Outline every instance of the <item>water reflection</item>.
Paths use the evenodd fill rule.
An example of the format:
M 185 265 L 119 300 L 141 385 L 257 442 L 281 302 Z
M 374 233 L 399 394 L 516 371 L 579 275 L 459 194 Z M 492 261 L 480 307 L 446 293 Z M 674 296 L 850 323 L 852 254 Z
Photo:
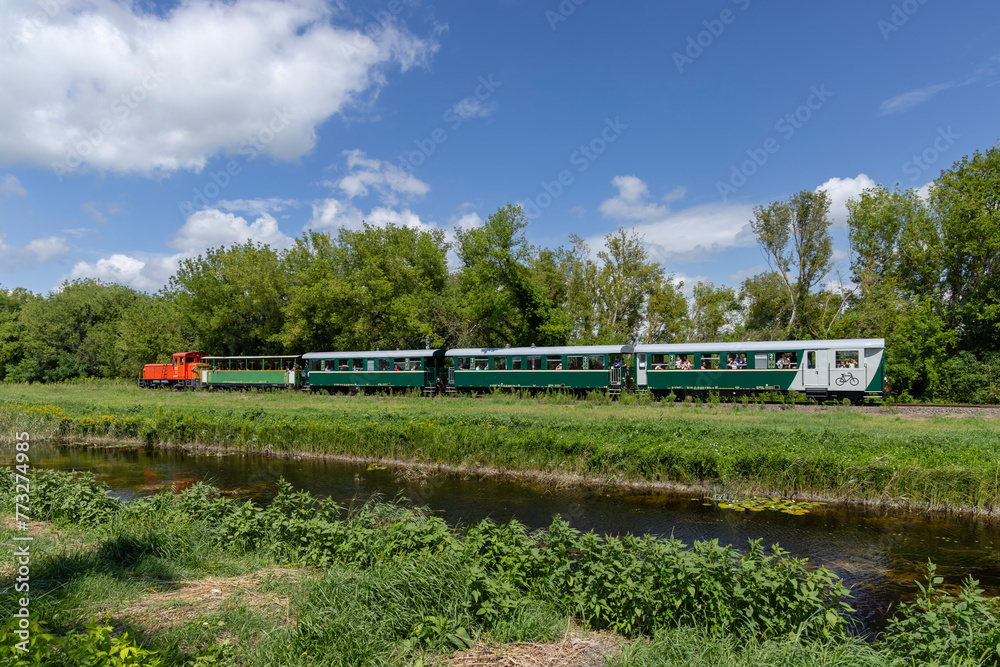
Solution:
M 859 619 L 870 629 L 879 629 L 891 604 L 916 590 L 914 580 L 920 576 L 928 559 L 938 564 L 938 572 L 953 584 L 971 574 L 992 594 L 1000 594 L 1000 531 L 997 526 L 975 520 L 924 513 L 869 511 L 844 506 L 822 506 L 801 517 L 782 513 L 722 510 L 689 495 L 612 492 L 466 477 L 444 473 L 429 474 L 402 469 L 371 469 L 364 465 L 309 459 L 277 459 L 237 454 L 205 455 L 176 451 L 46 446 L 32 443 L 32 460 L 35 467 L 90 471 L 125 499 L 166 489 L 180 489 L 204 479 L 221 489 L 266 503 L 276 492 L 276 482 L 283 477 L 295 486 L 346 505 L 378 494 L 389 499 L 402 495 L 431 508 L 453 525 L 467 525 L 488 518 L 501 522 L 515 519 L 532 528 L 545 527 L 558 514 L 580 530 L 616 535 L 628 533 L 674 537 L 686 543 L 710 539 L 741 548 L 751 539 L 761 539 L 765 545 L 777 544 L 794 555 L 835 570 L 854 590 Z

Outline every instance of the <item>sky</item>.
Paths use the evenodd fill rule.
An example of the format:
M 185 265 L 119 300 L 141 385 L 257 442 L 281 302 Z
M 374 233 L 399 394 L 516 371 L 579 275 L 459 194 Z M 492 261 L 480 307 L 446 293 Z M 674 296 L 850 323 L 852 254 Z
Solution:
M 477 225 L 506 203 L 520 204 L 527 214 L 529 242 L 544 247 L 568 246 L 573 233 L 600 249 L 604 236 L 624 227 L 642 235 L 652 257 L 678 280 L 733 285 L 767 268 L 749 226 L 755 208 L 805 190 L 825 189 L 831 195 L 835 257 L 849 278 L 845 201 L 877 183 L 924 189 L 945 167 L 1000 141 L 1000 4 L 992 0 L 848 0 L 838 3 L 767 3 L 757 0 L 610 3 L 597 0 L 376 0 L 369 2 L 306 0 L 155 1 L 75 0 L 3 0 L 0 20 L 0 286 L 48 293 L 70 279 L 95 278 L 154 293 L 166 284 L 180 262 L 219 245 L 254 241 L 285 249 L 307 230 L 328 231 L 387 222 L 453 233 Z

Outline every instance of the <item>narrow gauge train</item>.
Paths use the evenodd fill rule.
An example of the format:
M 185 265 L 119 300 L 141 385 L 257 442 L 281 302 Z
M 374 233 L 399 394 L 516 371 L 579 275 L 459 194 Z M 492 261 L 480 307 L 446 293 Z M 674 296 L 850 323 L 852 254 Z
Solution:
M 175 353 L 173 364 L 147 364 L 140 386 L 231 388 L 259 387 L 361 392 L 373 390 L 418 389 L 426 394 L 487 391 L 497 388 L 521 389 L 600 390 L 615 396 L 625 387 L 658 395 L 700 395 L 711 391 L 727 396 L 773 392 L 798 392 L 817 399 L 849 399 L 858 403 L 866 397 L 885 397 L 888 389 L 885 372 L 884 339 L 849 339 L 837 340 L 589 346 L 399 350 L 395 351 L 311 352 L 300 356 L 210 357 L 194 353 Z

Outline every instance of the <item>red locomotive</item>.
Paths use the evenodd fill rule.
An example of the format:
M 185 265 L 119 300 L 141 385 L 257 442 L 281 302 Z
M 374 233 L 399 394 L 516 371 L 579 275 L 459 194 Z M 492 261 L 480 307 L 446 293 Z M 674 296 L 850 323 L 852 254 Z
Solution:
M 191 352 L 181 352 L 172 355 L 172 363 L 166 364 L 148 364 L 144 366 L 143 375 L 139 382 L 139 386 L 145 388 L 162 387 L 179 388 L 200 386 L 201 380 L 201 371 L 208 366 L 200 361 L 207 355 Z

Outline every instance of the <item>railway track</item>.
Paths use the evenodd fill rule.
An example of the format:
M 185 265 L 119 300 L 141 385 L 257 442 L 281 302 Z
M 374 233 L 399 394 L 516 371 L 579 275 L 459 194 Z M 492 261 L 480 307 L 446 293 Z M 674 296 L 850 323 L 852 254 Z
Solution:
M 1000 409 L 1000 405 L 974 404 L 940 404 L 918 403 L 886 403 L 887 406 L 895 408 L 963 408 L 991 410 Z

